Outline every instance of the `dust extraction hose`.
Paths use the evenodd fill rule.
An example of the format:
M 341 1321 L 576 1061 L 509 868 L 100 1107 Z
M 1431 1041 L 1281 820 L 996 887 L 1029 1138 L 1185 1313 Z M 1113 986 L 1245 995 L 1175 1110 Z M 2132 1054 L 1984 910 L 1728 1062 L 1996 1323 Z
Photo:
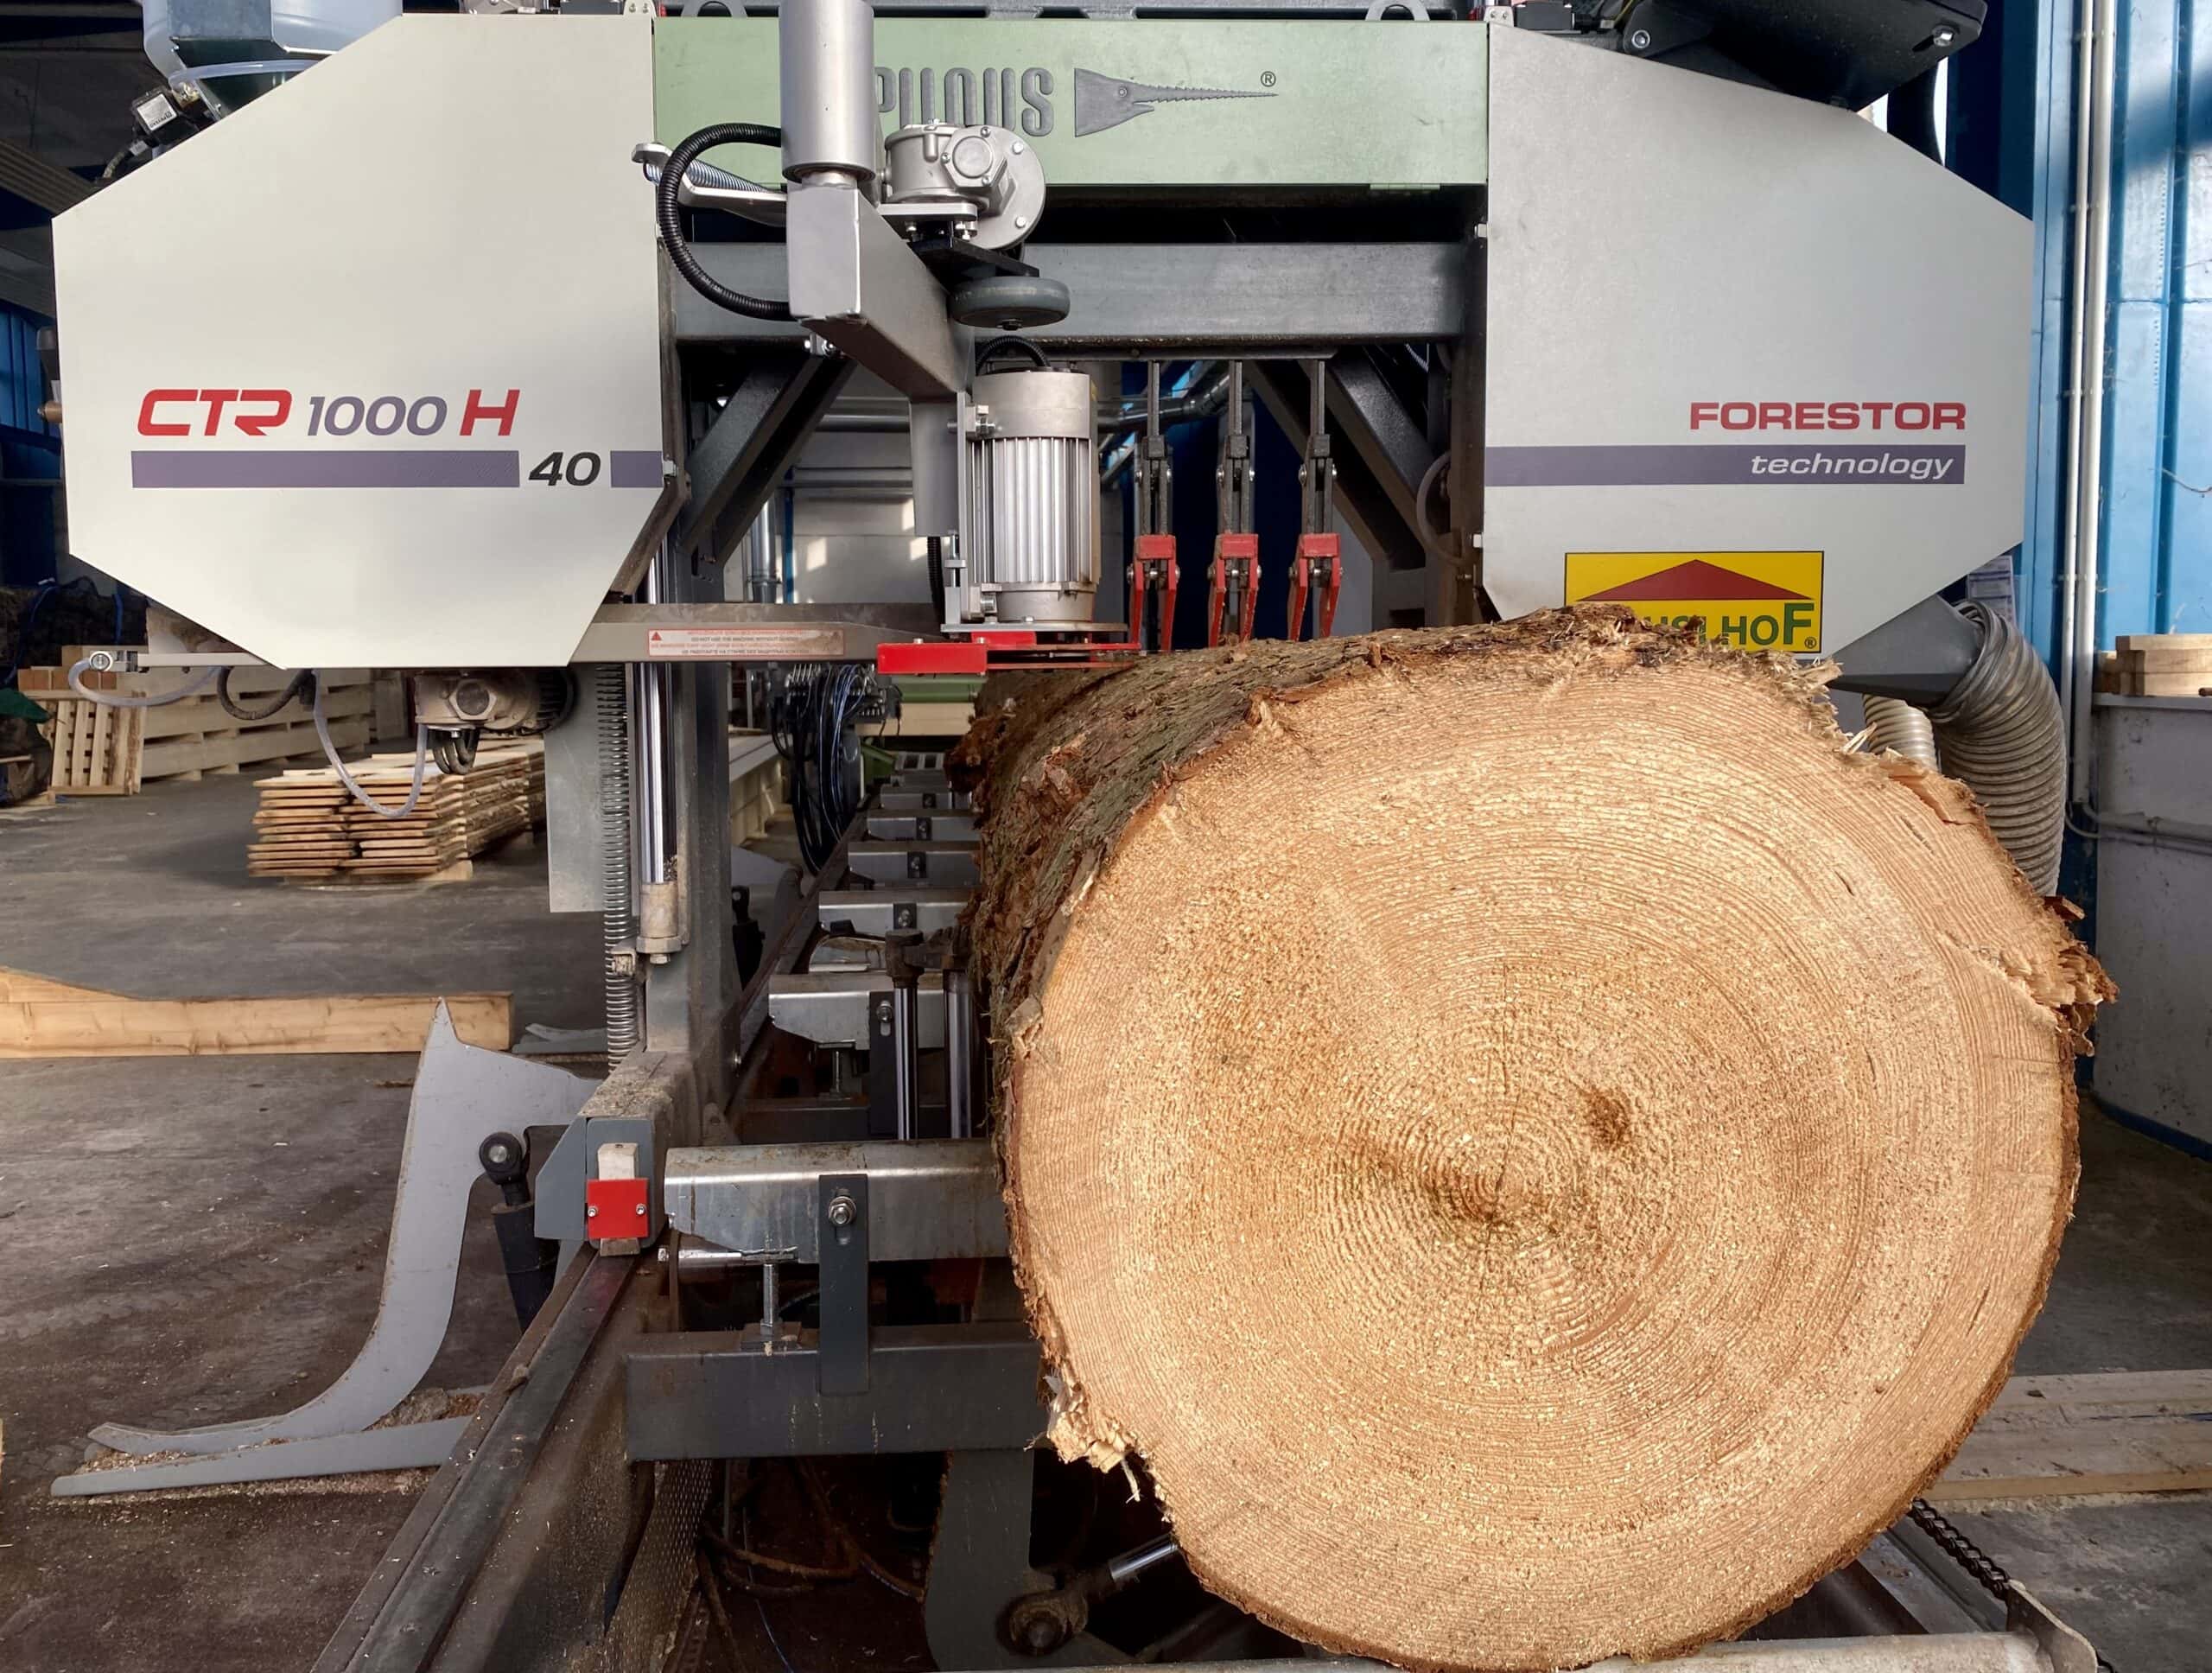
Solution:
M 1870 696 L 1864 700 L 1867 729 L 1866 747 L 1870 753 L 1888 750 L 1940 771 L 1940 764 L 1933 725 L 1925 711 L 1902 699 Z
M 1993 829 L 2033 887 L 2046 896 L 2056 892 L 2063 840 L 2067 768 L 2063 717 L 2053 684 L 2044 665 L 2009 620 L 1971 601 L 1958 607 L 1983 634 L 1980 656 L 1944 701 L 1929 710 L 1945 771 L 1966 783 L 1985 805 Z

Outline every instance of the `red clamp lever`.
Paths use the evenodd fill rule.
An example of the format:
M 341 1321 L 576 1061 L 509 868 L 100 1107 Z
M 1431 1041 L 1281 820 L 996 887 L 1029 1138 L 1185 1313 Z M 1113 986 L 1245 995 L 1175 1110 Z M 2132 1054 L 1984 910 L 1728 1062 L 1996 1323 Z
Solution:
M 1309 589 L 1316 594 L 1315 639 L 1329 637 L 1342 583 L 1341 537 L 1334 532 L 1302 534 L 1299 537 L 1290 576 L 1291 588 L 1287 619 L 1287 637 L 1294 640 L 1301 637 Z
M 1259 560 L 1258 537 L 1254 533 L 1223 532 L 1217 537 L 1211 573 L 1209 646 L 1223 644 L 1224 614 L 1232 591 L 1236 595 L 1236 614 L 1232 635 L 1240 640 L 1250 639 L 1256 600 Z
M 1128 611 L 1132 639 L 1148 651 L 1172 650 L 1173 646 L 1179 575 L 1175 538 L 1171 534 L 1139 534 L 1135 538 Z M 1160 627 L 1157 643 L 1144 647 L 1147 592 L 1156 588 L 1160 600 Z

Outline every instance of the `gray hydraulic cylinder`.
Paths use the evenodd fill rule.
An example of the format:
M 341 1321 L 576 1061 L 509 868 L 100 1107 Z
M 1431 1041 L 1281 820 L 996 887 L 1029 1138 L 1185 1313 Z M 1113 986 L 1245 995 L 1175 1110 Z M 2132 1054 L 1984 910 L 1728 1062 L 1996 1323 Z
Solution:
M 864 0 L 785 0 L 779 15 L 780 105 L 785 177 L 795 182 L 825 174 L 844 175 L 859 183 L 872 181 L 878 171 L 879 130 L 875 89 L 872 7 Z

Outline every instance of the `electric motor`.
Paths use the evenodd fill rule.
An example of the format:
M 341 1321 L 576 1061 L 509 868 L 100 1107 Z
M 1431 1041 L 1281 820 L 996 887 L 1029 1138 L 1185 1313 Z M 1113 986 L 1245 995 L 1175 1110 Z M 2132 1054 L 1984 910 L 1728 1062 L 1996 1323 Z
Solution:
M 1003 623 L 1077 624 L 1090 621 L 1100 572 L 1100 531 L 1092 379 L 1083 372 L 1027 370 L 987 373 L 974 379 L 970 416 L 964 436 L 966 583 L 994 605 L 996 619 Z

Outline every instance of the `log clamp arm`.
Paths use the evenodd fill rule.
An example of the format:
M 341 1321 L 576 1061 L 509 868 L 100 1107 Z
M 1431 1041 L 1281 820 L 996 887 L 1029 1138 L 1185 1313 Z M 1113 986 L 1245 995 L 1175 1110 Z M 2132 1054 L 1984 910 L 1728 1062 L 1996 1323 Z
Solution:
M 1316 359 L 1309 363 L 1309 414 L 1306 451 L 1300 470 L 1301 516 L 1300 531 L 1291 569 L 1286 637 L 1294 641 L 1303 638 L 1309 592 L 1315 601 L 1314 639 L 1330 637 L 1342 582 L 1341 538 L 1329 528 L 1335 473 L 1326 420 L 1326 360 Z

